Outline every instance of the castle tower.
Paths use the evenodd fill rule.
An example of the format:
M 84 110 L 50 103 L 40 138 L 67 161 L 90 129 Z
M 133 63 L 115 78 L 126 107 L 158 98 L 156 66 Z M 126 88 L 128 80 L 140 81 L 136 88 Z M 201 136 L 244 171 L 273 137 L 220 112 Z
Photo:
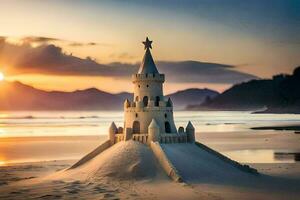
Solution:
M 109 131 L 109 137 L 111 144 L 113 144 L 123 140 L 127 141 L 132 139 L 147 144 L 145 143 L 151 144 L 151 142 L 172 143 L 184 143 L 188 142 L 195 143 L 195 130 L 190 121 L 185 130 L 180 126 L 177 132 L 173 117 L 173 104 L 171 98 L 165 99 L 163 91 L 163 84 L 165 80 L 165 75 L 160 73 L 159 72 L 152 57 L 150 49 L 152 49 L 152 42 L 147 38 L 143 43 L 145 47 L 145 53 L 139 69 L 137 73 L 132 75 L 132 80 L 134 87 L 134 97 L 132 102 L 127 99 L 124 102 L 124 127 L 117 128 L 114 122 L 111 125 Z
M 148 134 L 148 128 L 152 120 L 154 119 L 160 131 L 160 134 L 171 134 L 178 133 L 174 123 L 173 114 L 173 107 L 172 103 L 170 99 L 165 99 L 163 92 L 163 84 L 165 80 L 164 74 L 160 74 L 151 55 L 152 43 L 148 38 L 143 43 L 145 47 L 145 54 L 137 74 L 132 75 L 132 81 L 134 85 L 134 95 L 133 102 L 129 102 L 127 99 L 124 103 L 124 111 L 125 115 L 124 130 L 129 131 L 131 130 L 132 134 Z

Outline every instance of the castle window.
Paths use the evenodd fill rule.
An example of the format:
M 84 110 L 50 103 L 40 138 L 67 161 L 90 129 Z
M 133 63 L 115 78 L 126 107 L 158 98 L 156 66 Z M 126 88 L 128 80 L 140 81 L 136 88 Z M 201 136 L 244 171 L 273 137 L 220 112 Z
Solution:
M 158 96 L 156 96 L 155 101 L 155 106 L 159 107 L 157 106 L 159 106 L 160 97 Z
M 167 113 L 166 112 L 164 116 L 165 116 L 166 119 L 167 117 Z
M 144 95 L 143 100 L 144 107 L 147 107 L 148 105 L 148 98 L 149 97 L 145 96 Z
M 138 116 L 137 112 L 135 115 L 136 119 Z
M 133 124 L 132 128 L 133 134 L 137 134 L 140 133 L 140 125 L 139 121 L 134 121 Z
M 169 122 L 167 120 L 165 123 L 165 132 L 167 133 L 171 133 L 171 127 Z
M 149 86 L 150 85 L 147 85 L 147 89 Z
M 137 86 L 140 88 L 140 85 Z
M 148 75 L 146 72 L 146 75 L 145 73 L 147 79 Z

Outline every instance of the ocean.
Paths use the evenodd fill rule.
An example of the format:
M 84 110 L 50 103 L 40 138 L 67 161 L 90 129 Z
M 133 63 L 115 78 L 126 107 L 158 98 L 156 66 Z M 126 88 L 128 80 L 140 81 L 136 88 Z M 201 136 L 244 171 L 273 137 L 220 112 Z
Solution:
M 18 112 L 0 112 L 0 137 L 22 137 L 45 136 L 76 136 L 99 135 L 107 135 L 108 127 L 113 120 L 118 126 L 123 126 L 123 112 L 121 111 L 66 111 L 20 111 Z M 290 114 L 253 114 L 247 111 L 243 112 L 239 111 L 210 111 L 206 112 L 200 111 L 175 111 L 174 116 L 177 127 L 186 125 L 189 120 L 192 122 L 195 127 L 197 132 L 236 132 L 248 130 L 252 127 L 285 125 L 294 124 L 300 124 L 300 115 Z
M 109 124 L 113 121 L 119 126 L 123 126 L 123 111 L 117 111 L 31 111 L 19 111 L 17 112 L 0 112 L 0 164 L 20 162 L 39 161 L 58 159 L 77 159 L 95 147 L 107 138 Z M 197 134 L 197 140 L 213 147 L 234 159 L 243 162 L 292 162 L 297 161 L 290 155 L 300 152 L 299 140 L 300 136 L 293 131 L 273 130 L 252 130 L 251 127 L 272 126 L 300 125 L 300 115 L 290 114 L 253 114 L 247 111 L 181 111 L 175 111 L 174 115 L 176 126 L 186 126 L 189 120 L 194 124 Z M 243 149 L 243 142 L 247 143 Z M 299 150 L 297 147 L 298 141 Z

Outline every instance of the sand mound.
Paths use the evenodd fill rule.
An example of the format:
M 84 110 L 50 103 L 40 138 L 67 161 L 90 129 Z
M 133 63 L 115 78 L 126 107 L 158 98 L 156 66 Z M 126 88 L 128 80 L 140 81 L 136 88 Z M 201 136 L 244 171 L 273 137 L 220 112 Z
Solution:
M 106 177 L 118 179 L 123 179 L 127 180 L 132 179 L 143 179 L 162 178 L 166 178 L 166 176 L 156 160 L 154 155 L 151 150 L 148 146 L 134 141 L 124 141 L 116 144 L 104 151 L 98 155 L 77 167 L 74 167 L 58 173 L 60 177 L 61 176 L 70 177 L 78 179 L 85 179 Z
M 276 179 L 259 176 L 255 176 L 242 171 L 227 161 L 193 144 L 159 144 L 162 150 L 166 155 L 168 160 L 173 165 L 186 182 L 193 184 L 178 184 L 167 177 L 165 172 L 160 167 L 149 146 L 133 141 L 126 142 L 120 142 L 103 151 L 96 149 L 79 161 L 80 165 L 73 165 L 73 167 L 55 173 L 49 177 L 38 179 L 31 179 L 0 187 L 0 199 L 21 199 L 25 197 L 28 199 L 183 199 L 207 199 L 211 200 L 222 199 L 285 199 L 281 197 L 295 197 L 292 199 L 297 199 L 299 195 L 299 180 L 290 181 L 278 180 L 275 185 Z M 19 172 L 25 170 L 17 167 L 12 167 Z M 241 187 L 246 185 L 251 184 L 251 187 Z M 263 194 L 261 188 L 264 188 Z
M 217 156 L 204 150 L 197 146 L 193 144 L 160 144 L 163 150 L 170 161 L 174 166 L 182 177 L 184 181 L 190 182 L 207 183 L 217 183 L 232 182 L 236 183 L 243 179 L 251 179 L 258 178 L 253 175 L 249 173 L 244 172 L 239 169 L 231 164 L 221 159 Z

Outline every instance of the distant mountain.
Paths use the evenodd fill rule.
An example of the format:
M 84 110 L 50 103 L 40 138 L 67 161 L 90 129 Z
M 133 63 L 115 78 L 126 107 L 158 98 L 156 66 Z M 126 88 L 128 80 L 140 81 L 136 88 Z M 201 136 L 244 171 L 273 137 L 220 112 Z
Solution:
M 264 108 L 264 111 L 259 112 L 272 113 L 300 113 L 300 66 L 294 70 L 292 75 L 281 74 L 275 76 L 271 79 L 259 80 L 253 80 L 248 82 L 235 85 L 229 89 L 212 99 L 208 99 L 200 105 L 191 105 L 187 107 L 187 109 L 194 110 L 204 109 L 215 110 L 251 110 L 260 109 Z
M 212 98 L 219 94 L 217 91 L 206 89 L 191 88 L 191 89 L 182 90 L 177 92 L 166 95 L 166 99 L 170 97 L 172 100 L 174 107 L 174 109 L 180 110 L 185 109 L 188 105 L 193 104 L 199 104 L 203 102 L 207 98 Z M 131 102 L 133 98 L 133 93 L 123 92 L 121 93 L 117 93 L 116 95 L 121 98 L 124 99 L 128 98 Z
M 134 94 L 126 92 L 115 94 L 108 93 L 95 88 L 91 88 L 83 90 L 77 90 L 72 92 L 50 91 L 50 92 L 42 90 L 17 82 L 10 82 L 2 81 L 0 84 L 0 110 L 123 110 L 123 103 L 126 98 L 132 100 Z M 217 92 L 207 89 L 186 89 L 188 90 L 179 91 L 175 93 L 168 95 L 173 101 L 175 109 L 182 109 L 187 105 L 193 103 L 200 103 L 208 96 L 212 97 L 218 94 Z
M 4 82 L 6 81 L 0 83 L 0 110 L 92 110 L 96 109 L 101 110 L 113 110 L 122 109 L 123 105 L 123 99 L 115 95 L 93 88 L 88 89 L 84 90 L 77 90 L 73 92 L 67 92 L 53 91 L 49 92 L 37 89 L 19 82 Z
M 124 100 L 127 99 L 131 101 L 133 100 L 133 93 L 123 92 L 119 93 L 115 94 L 115 95 Z
M 218 95 L 219 93 L 216 91 L 208 89 L 204 88 L 206 89 L 190 88 L 192 89 L 189 89 L 178 91 L 174 93 L 170 94 L 166 96 L 167 98 L 169 97 L 172 99 L 174 106 L 175 109 L 184 109 L 189 105 L 195 104 L 199 104 L 203 103 L 205 99 L 210 98 L 212 98 Z

